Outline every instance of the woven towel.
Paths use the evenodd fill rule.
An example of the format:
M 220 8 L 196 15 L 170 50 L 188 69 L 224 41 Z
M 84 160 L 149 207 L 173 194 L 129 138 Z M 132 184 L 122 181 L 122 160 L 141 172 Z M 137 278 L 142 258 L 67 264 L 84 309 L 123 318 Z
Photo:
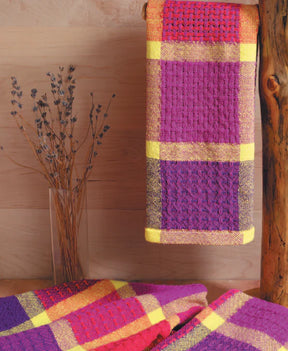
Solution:
M 288 350 L 288 308 L 270 303 L 257 298 L 253 298 L 237 290 L 231 290 L 210 305 L 200 313 L 196 317 L 177 332 L 151 350 L 158 351 L 162 350 L 169 351 L 207 351 L 222 351 L 226 350 L 233 351 L 284 351 Z
M 79 351 L 83 350 L 114 351 L 141 351 L 158 341 L 168 336 L 174 327 L 189 320 L 207 306 L 206 299 L 206 288 L 198 284 L 193 285 L 175 286 L 156 285 L 106 280 L 86 280 L 77 282 L 73 282 L 50 288 L 4 298 L 0 298 L 0 351 Z
M 258 17 L 257 7 L 235 4 L 204 2 L 149 0 L 147 10 L 147 133 L 146 139 L 147 171 L 147 221 L 145 233 L 146 240 L 158 243 L 189 244 L 238 245 L 251 242 L 254 236 L 253 215 L 254 121 L 254 107 Z

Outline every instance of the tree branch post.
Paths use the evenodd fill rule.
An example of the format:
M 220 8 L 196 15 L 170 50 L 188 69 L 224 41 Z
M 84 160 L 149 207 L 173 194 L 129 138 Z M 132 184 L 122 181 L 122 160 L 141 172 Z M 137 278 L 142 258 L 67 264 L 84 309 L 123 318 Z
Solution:
M 263 225 L 262 248 L 261 279 L 260 293 L 261 297 L 269 301 L 283 305 L 288 307 L 288 152 L 287 148 L 288 128 L 288 25 L 287 21 L 288 5 L 288 0 L 261 0 L 259 5 L 261 26 L 260 33 L 260 91 L 262 122 L 263 152 Z

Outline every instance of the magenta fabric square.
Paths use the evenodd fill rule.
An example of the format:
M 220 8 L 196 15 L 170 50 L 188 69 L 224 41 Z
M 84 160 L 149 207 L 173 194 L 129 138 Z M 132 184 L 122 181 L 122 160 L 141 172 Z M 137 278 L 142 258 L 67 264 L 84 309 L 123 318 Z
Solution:
M 239 163 L 194 162 L 183 162 L 161 161 L 161 174 L 163 186 L 162 191 L 162 229 L 172 230 L 173 229 L 206 230 L 229 230 L 234 231 L 239 230 L 238 207 L 239 167 Z
M 240 62 L 232 63 L 216 62 L 184 62 L 162 61 L 161 64 L 162 71 L 161 106 L 161 131 L 160 140 L 170 142 L 204 142 L 227 143 L 239 143 L 239 119 L 238 114 L 239 72 Z
M 82 281 L 77 281 L 64 283 L 60 285 L 51 287 L 44 289 L 40 290 L 36 290 L 35 293 L 45 308 L 49 308 L 66 299 L 75 294 L 85 290 L 92 285 L 96 284 L 97 280 L 84 280 Z
M 180 1 L 166 1 L 163 13 L 163 41 L 188 41 L 211 42 L 240 42 L 239 30 L 240 4 L 229 4 L 229 6 L 223 6 L 223 4 L 219 3 Z
M 140 302 L 132 297 L 121 301 L 123 300 L 114 301 L 103 306 L 98 306 L 94 303 L 87 306 L 78 311 L 78 313 L 69 315 L 65 318 L 68 320 L 79 343 L 83 344 L 104 336 L 118 330 L 141 317 L 145 316 L 145 312 Z

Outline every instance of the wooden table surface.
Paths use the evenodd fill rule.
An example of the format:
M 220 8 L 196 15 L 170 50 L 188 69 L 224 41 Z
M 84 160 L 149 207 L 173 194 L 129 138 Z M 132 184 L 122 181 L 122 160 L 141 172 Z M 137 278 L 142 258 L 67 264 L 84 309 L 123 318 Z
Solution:
M 255 289 L 259 288 L 259 281 L 255 280 L 205 280 L 201 281 L 189 280 L 183 281 L 149 281 L 149 283 L 164 284 L 186 284 L 199 283 L 203 284 L 207 287 L 208 291 L 207 299 L 209 303 L 216 299 L 229 289 L 238 289 L 254 295 L 257 294 Z M 19 294 L 27 291 L 46 288 L 52 286 L 52 281 L 48 280 L 0 280 L 0 297 L 4 297 L 16 294 Z

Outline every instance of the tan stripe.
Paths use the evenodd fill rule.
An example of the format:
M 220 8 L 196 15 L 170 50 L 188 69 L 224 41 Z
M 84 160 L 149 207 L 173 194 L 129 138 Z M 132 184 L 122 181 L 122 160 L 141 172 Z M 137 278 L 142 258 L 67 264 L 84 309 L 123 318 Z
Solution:
M 152 295 L 141 295 L 143 296 L 138 296 L 136 299 L 140 302 L 146 314 L 147 314 L 157 309 L 161 306 L 157 298 Z
M 118 295 L 123 299 L 133 297 L 137 295 L 133 288 L 132 289 L 131 285 L 128 284 L 118 289 L 117 290 Z
M 240 342 L 243 342 L 247 344 L 251 345 L 260 350 L 278 350 L 282 345 L 272 338 L 266 334 L 260 331 L 255 330 L 236 325 L 232 323 L 227 322 L 221 326 L 217 329 L 217 333 L 221 334 L 227 337 L 229 337 Z
M 161 59 L 168 61 L 178 61 L 201 62 L 239 62 L 240 58 L 240 45 L 236 43 L 235 44 L 221 43 L 222 44 L 216 43 L 214 44 L 208 43 L 175 42 L 169 43 L 164 41 L 161 46 Z
M 255 109 L 255 71 L 256 67 L 255 63 L 247 62 L 241 62 L 240 65 L 239 90 L 238 100 L 239 102 L 239 107 L 240 137 L 240 144 L 254 143 L 254 131 Z
M 170 325 L 171 330 L 175 328 L 173 327 L 175 327 L 180 324 L 181 321 L 178 315 L 176 314 L 177 315 L 173 315 L 167 318 L 167 321 Z
M 236 293 L 224 303 L 219 306 L 215 311 L 218 315 L 220 315 L 223 319 L 227 320 L 231 317 L 241 308 L 245 305 L 247 301 L 251 300 L 254 297 L 248 296 L 248 295 L 241 292 L 237 292 L 239 293 Z
M 82 345 L 83 348 L 89 350 L 93 348 L 99 347 L 106 344 L 118 341 L 119 340 L 123 339 L 140 332 L 152 326 L 147 315 L 144 316 L 127 325 L 122 327 L 123 328 L 118 329 L 111 333 L 102 337 Z
M 206 337 L 210 334 L 210 330 L 204 326 L 202 325 L 198 325 L 190 332 L 179 339 L 174 341 L 174 342 L 164 348 L 165 351 L 185 351 L 190 349 L 194 346 L 198 344 L 200 342 Z
M 239 166 L 239 186 L 238 193 L 239 215 L 239 230 L 242 231 L 249 229 L 253 224 L 253 214 L 254 200 L 253 196 L 254 190 L 254 161 L 248 161 L 246 162 L 241 162 Z
M 40 314 L 45 311 L 45 310 L 41 302 L 37 296 L 34 292 L 26 292 L 28 293 L 21 294 L 17 296 L 16 296 L 21 305 L 24 309 L 29 318 L 32 318 Z
M 162 307 L 162 309 L 166 317 L 168 318 L 173 315 L 184 312 L 188 310 L 193 307 L 202 306 L 200 307 L 205 307 L 207 306 L 207 302 L 206 298 L 207 294 L 206 292 L 201 292 L 203 293 L 196 294 L 178 299 L 171 302 Z
M 183 230 L 173 230 L 161 230 L 161 243 L 172 244 L 181 244 L 179 243 L 188 244 L 213 245 L 241 245 L 243 242 L 243 233 L 236 231 L 217 231 Z
M 79 345 L 76 339 L 73 331 L 68 321 L 64 319 L 61 319 L 61 320 L 54 322 L 50 324 L 50 329 L 51 329 L 56 340 L 61 350 L 68 350 L 73 348 Z
M 155 229 L 161 229 L 162 213 L 162 188 L 160 168 L 160 161 L 155 159 L 148 158 L 146 164 L 146 174 L 147 172 L 146 180 L 147 184 L 146 185 L 146 223 L 147 227 Z
M 18 333 L 24 331 L 29 330 L 35 328 L 31 320 L 29 320 L 25 322 L 9 329 L 0 332 L 0 337 L 5 336 L 6 336 Z
M 147 80 L 146 97 L 147 101 L 146 116 L 146 139 L 150 141 L 158 141 L 160 138 L 161 111 L 161 64 L 159 60 L 147 60 L 146 68 Z
M 240 162 L 240 145 L 227 144 L 205 143 L 160 143 L 160 160 L 181 161 L 200 161 L 235 162 Z

